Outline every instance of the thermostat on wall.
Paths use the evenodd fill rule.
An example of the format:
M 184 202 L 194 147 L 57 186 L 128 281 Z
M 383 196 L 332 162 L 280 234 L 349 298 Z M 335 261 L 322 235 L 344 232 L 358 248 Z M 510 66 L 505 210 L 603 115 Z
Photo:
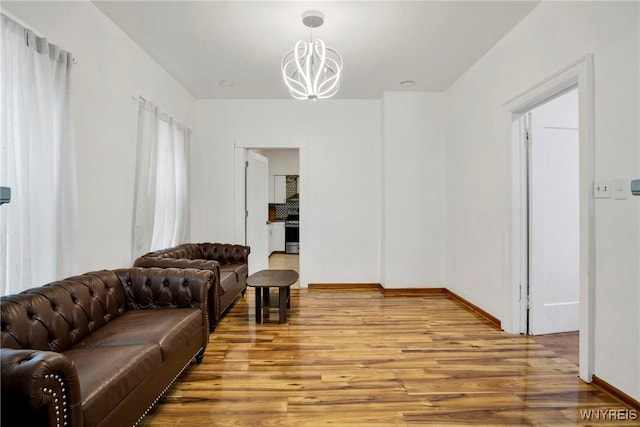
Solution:
M 640 196 L 640 179 L 635 179 L 631 180 L 631 192 L 633 195 Z

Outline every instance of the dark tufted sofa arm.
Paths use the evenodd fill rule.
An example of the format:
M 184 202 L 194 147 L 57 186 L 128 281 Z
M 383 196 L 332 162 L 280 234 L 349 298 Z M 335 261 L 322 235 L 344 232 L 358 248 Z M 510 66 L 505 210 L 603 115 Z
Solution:
M 203 333 L 203 354 L 208 341 L 208 291 L 215 283 L 216 274 L 210 270 L 201 270 L 189 268 L 185 269 L 179 268 L 143 268 L 136 267 L 113 270 L 124 287 L 127 310 L 182 308 L 200 308 L 204 314 Z
M 207 303 L 207 292 L 214 280 L 214 273 L 209 270 L 174 268 L 126 268 L 114 270 L 124 287 L 127 307 L 128 310 L 171 308 L 205 308 Z
M 19 349 L 3 348 L 0 352 L 2 379 L 1 389 L 3 397 L 2 425 L 6 426 L 19 425 L 46 425 L 55 426 L 82 426 L 81 399 L 79 381 L 74 367 L 71 361 L 64 355 L 56 352 L 27 349 Z
M 239 295 L 244 295 L 248 273 L 248 260 L 251 247 L 237 244 L 217 243 L 187 243 L 172 247 L 147 253 L 134 261 L 135 267 L 186 268 L 195 268 L 215 271 L 216 277 L 213 285 L 209 292 L 209 311 L 210 331 L 214 330 L 216 323 Z
M 144 267 L 175 268 L 193 268 L 212 271 L 215 274 L 210 291 L 214 298 L 209 298 L 207 303 L 212 305 L 209 309 L 213 316 L 221 311 L 220 305 L 222 289 L 220 285 L 220 266 L 218 262 L 213 260 L 197 259 L 175 258 L 145 257 L 141 257 L 136 263 L 137 266 Z

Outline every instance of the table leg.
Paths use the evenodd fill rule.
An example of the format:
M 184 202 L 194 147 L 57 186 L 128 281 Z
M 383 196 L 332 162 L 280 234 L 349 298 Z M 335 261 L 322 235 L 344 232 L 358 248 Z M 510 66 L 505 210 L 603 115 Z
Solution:
M 279 290 L 279 323 L 285 323 L 287 318 L 287 287 L 280 287 Z
M 255 320 L 258 324 L 262 323 L 262 306 L 261 308 L 262 296 L 261 287 L 256 287 L 255 290 Z

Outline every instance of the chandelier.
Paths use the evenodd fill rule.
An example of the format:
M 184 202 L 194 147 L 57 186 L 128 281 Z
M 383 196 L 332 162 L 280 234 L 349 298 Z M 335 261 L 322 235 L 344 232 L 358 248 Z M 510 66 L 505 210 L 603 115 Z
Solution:
M 299 40 L 295 45 L 294 49 L 288 52 L 282 59 L 281 67 L 284 80 L 292 97 L 296 99 L 309 99 L 314 100 L 328 98 L 336 94 L 339 88 L 340 76 L 343 64 L 340 54 L 332 48 L 327 47 L 322 40 L 310 41 Z M 316 28 L 322 25 L 324 21 L 322 13 L 315 11 L 310 11 L 303 14 L 303 24 L 310 28 Z

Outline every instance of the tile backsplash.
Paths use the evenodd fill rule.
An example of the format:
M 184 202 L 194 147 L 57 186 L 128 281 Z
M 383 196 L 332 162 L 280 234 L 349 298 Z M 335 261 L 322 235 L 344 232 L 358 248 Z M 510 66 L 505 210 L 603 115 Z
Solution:
M 288 198 L 298 193 L 298 176 L 296 175 L 287 175 L 286 178 L 286 197 Z
M 288 201 L 287 203 L 281 204 L 270 204 L 270 207 L 273 207 L 275 210 L 274 219 L 286 219 L 289 209 L 299 209 L 299 201 Z
M 270 219 L 286 219 L 287 215 L 290 210 L 299 210 L 299 200 L 287 200 L 287 203 L 278 204 L 280 203 L 273 204 L 269 204 Z M 286 197 L 288 198 L 298 193 L 298 175 L 286 175 Z

